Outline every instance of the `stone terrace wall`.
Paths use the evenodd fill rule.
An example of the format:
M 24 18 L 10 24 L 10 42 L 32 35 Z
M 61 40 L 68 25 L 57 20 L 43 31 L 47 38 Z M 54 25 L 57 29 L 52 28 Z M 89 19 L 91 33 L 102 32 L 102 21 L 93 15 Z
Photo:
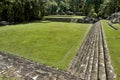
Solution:
M 34 62 L 24 58 L 14 55 L 3 52 L 0 51 L 0 73 L 4 74 L 6 70 L 8 70 L 9 67 L 13 67 L 15 72 L 13 72 L 17 74 L 15 75 L 19 75 L 25 80 L 82 80 L 78 78 L 65 71 L 58 69 L 54 68 L 38 63 Z
M 60 22 L 70 22 L 71 20 L 71 18 L 45 18 L 45 20 L 55 21 Z
M 83 17 L 82 19 L 80 18 L 45 18 L 45 20 L 53 21 L 62 22 L 69 22 L 82 23 L 94 23 L 98 21 L 100 19 L 88 17 Z

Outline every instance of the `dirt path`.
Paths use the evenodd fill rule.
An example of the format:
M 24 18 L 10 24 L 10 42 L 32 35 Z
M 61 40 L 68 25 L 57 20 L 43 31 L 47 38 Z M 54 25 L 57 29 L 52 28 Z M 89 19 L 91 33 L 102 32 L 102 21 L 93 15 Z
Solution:
M 99 22 L 95 23 L 88 34 L 83 43 L 78 53 L 71 63 L 69 68 L 68 69 L 69 72 L 71 72 L 71 74 L 76 75 L 76 76 L 86 80 L 114 80 L 116 76 L 115 75 L 113 71 L 113 69 L 111 63 L 109 54 L 107 46 L 105 39 L 104 33 L 102 27 L 100 20 Z
M 10 72 L 9 69 L 10 69 L 14 70 L 10 73 L 8 74 L 10 75 L 19 77 L 25 80 L 114 80 L 115 78 L 116 77 L 111 64 L 109 53 L 106 42 L 103 30 L 100 22 L 96 22 L 90 30 L 88 34 L 83 42 L 79 51 L 73 60 L 70 64 L 68 71 L 65 71 L 54 68 L 38 63 L 36 63 L 32 61 L 22 58 L 21 57 L 6 53 L 2 52 L 0 52 L 0 73 L 5 74 L 7 70 L 8 71 Z

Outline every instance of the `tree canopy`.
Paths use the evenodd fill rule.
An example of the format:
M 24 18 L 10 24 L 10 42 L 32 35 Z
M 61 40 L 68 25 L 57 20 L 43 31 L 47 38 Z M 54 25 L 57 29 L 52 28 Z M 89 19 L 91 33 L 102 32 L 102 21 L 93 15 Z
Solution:
M 45 15 L 56 14 L 62 14 L 60 13 L 68 14 L 66 13 L 71 14 L 82 13 L 82 15 L 96 17 L 100 17 L 105 18 L 112 14 L 112 13 L 119 12 L 120 10 L 120 0 L 0 0 L 0 18 L 1 22 L 3 20 L 11 22 L 21 22 L 34 20 L 39 19 L 43 19 L 41 18 Z

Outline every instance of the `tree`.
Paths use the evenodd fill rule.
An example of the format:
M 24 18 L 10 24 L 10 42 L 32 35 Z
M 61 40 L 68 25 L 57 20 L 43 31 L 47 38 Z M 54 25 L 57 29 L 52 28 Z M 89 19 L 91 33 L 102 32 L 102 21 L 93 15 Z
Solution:
M 118 12 L 120 11 L 120 1 L 118 0 L 105 0 L 101 6 L 100 7 L 99 12 L 99 16 L 104 17 L 102 18 L 107 18 L 109 16 L 113 13 Z
M 99 12 L 100 5 L 103 4 L 103 0 L 86 0 L 85 5 L 84 9 L 85 7 L 85 14 L 88 15 L 91 13 L 88 13 L 92 11 L 93 13 L 93 10 L 95 14 L 98 14 Z
M 60 11 L 58 12 L 65 12 L 65 3 L 62 1 L 60 1 L 59 8 L 60 6 Z
M 17 22 L 21 22 L 33 20 L 38 19 L 42 19 L 42 18 L 44 15 L 45 10 L 44 6 L 46 5 L 44 5 L 46 2 L 42 0 L 2 0 L 0 3 L 0 20 L 6 20 L 4 21 L 14 22 L 12 21 Z

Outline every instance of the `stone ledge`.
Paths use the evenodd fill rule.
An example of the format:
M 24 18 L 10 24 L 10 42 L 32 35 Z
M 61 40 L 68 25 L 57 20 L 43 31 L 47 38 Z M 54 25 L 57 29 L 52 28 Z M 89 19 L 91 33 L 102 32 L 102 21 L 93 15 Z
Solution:
M 13 68 L 13 72 L 18 74 L 15 75 L 20 75 L 23 79 L 28 80 L 51 80 L 49 79 L 55 80 L 53 79 L 58 80 L 81 80 L 80 78 L 74 77 L 76 76 L 69 74 L 71 73 L 66 72 L 66 71 L 51 67 L 47 66 L 43 64 L 37 63 L 21 57 L 7 53 L 0 51 L 0 73 L 4 73 L 3 74 L 9 70 L 9 68 L 13 67 L 11 68 Z

